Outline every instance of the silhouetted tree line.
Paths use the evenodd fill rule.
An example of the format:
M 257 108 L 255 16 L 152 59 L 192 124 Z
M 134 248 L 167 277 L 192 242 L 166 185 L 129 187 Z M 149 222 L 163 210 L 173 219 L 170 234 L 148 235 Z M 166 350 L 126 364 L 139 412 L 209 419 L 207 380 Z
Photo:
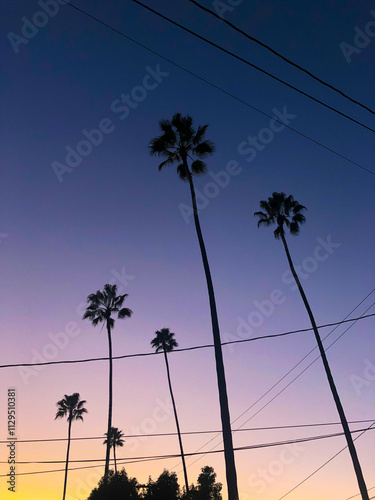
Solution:
M 165 469 L 155 482 L 150 476 L 146 485 L 139 484 L 136 478 L 130 478 L 124 468 L 119 472 L 109 471 L 107 479 L 103 476 L 98 485 L 91 493 L 87 500 L 195 500 L 222 500 L 221 489 L 222 491 L 222 484 L 216 482 L 216 474 L 212 467 L 206 466 L 201 469 L 201 472 L 197 480 L 197 485 L 190 485 L 188 495 L 185 490 L 181 491 L 176 473 Z

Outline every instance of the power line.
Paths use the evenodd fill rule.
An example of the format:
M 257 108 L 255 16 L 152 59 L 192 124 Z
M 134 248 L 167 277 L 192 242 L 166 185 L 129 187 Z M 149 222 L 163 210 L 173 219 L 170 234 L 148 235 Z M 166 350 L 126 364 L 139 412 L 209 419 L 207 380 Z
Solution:
M 320 354 L 301 372 L 278 393 L 265 405 L 261 409 L 265 408 L 269 404 L 280 394 L 285 391 L 288 387 L 304 373 L 318 360 L 320 359 Z M 325 348 L 325 352 L 340 339 L 354 324 L 353 323 L 336 339 L 329 346 Z M 245 421 L 242 425 L 244 425 L 252 418 L 262 410 L 258 410 L 254 415 Z M 317 347 L 317 346 L 311 350 L 303 359 L 303 360 L 313 352 Z M 326 335 L 323 339 L 323 341 L 327 339 L 331 334 L 335 330 Z M 368 310 L 375 305 L 375 301 L 368 309 Z M 294 368 L 287 373 L 289 374 Z M 301 363 L 296 363 L 298 364 L 294 366 L 297 366 Z
M 313 427 L 340 425 L 340 422 L 330 422 L 326 423 L 316 423 L 302 424 L 278 426 L 257 427 L 249 428 L 240 428 L 233 432 L 265 431 L 272 430 L 278 430 Z M 151 437 L 165 437 L 178 435 L 177 431 L 168 433 L 138 434 L 123 435 L 124 439 Z M 16 441 L 17 445 L 20 443 L 30 443 L 51 442 L 68 441 L 68 438 L 52 438 L 48 439 L 38 439 L 18 440 Z M 205 431 L 195 431 L 181 432 L 180 435 L 195 435 L 215 433 L 219 433 L 222 431 L 216 430 L 207 430 Z M 71 438 L 70 441 L 91 440 L 103 440 L 103 436 L 95 436 L 93 437 L 83 437 Z M 355 420 L 347 422 L 351 424 L 367 423 L 375 421 L 372 419 L 367 419 L 365 420 Z M 9 443 L 9 440 L 0 441 L 0 444 L 4 444 Z
M 331 106 L 290 84 L 272 74 L 238 55 L 213 42 L 180 24 L 146 5 L 138 0 L 131 0 L 135 3 L 143 7 L 151 12 L 183 30 L 203 41 L 236 59 L 257 70 L 288 87 L 329 109 L 368 130 L 375 133 L 375 130 L 355 119 Z
M 93 20 L 101 24 L 107 28 L 146 50 L 166 61 L 185 72 L 239 102 L 259 113 L 269 118 L 274 120 L 287 128 L 297 134 L 333 154 L 345 160 L 363 170 L 375 176 L 375 172 L 370 170 L 342 154 L 337 152 L 331 148 L 292 127 L 289 125 L 285 124 L 276 118 L 227 91 L 186 68 L 135 40 L 122 32 L 83 10 L 70 3 L 65 3 L 68 5 Z
M 254 37 L 250 35 L 229 21 L 219 15 L 215 12 L 204 6 L 194 0 L 188 0 L 197 7 L 215 17 L 229 26 L 250 40 L 261 46 L 294 67 L 303 72 L 309 76 L 323 85 L 338 93 L 343 97 L 363 108 L 370 112 L 370 113 L 375 114 L 375 111 L 353 98 L 352 98 L 334 86 L 326 82 L 298 64 L 289 59 L 268 45 Z
M 99 361 L 108 361 L 109 357 L 100 357 L 98 358 L 90 358 L 74 360 L 50 361 L 35 363 L 21 363 L 0 365 L 0 369 L 5 368 L 23 367 L 42 366 L 50 365 L 69 364 L 83 363 Z M 312 331 L 312 328 L 307 328 L 296 330 L 251 338 L 249 339 L 242 339 L 233 341 L 223 342 L 222 346 L 239 343 L 250 342 L 265 339 L 281 337 L 297 333 L 304 333 L 308 331 Z M 152 356 L 162 354 L 161 352 L 150 352 L 146 353 L 136 353 L 117 356 L 113 356 L 112 359 L 115 360 L 138 357 Z M 346 319 L 339 322 L 330 323 L 318 326 L 318 328 L 324 328 L 349 322 L 353 322 L 375 316 L 375 313 L 364 316 L 361 316 L 356 318 Z M 207 344 L 205 345 L 195 346 L 179 349 L 175 349 L 170 352 L 182 352 L 215 347 L 213 344 Z
M 360 496 L 360 494 L 355 494 L 357 495 L 354 495 L 346 499 L 346 500 L 350 500 L 358 496 Z M 372 487 L 367 490 L 368 492 L 372 490 L 373 489 L 375 489 L 375 485 L 374 487 Z M 371 499 L 370 500 L 373 498 L 375 498 L 375 497 L 371 497 Z
M 317 346 L 312 349 L 281 378 L 274 384 L 261 396 L 234 420 L 231 422 L 231 426 L 250 410 L 276 387 L 310 355 L 313 351 L 317 349 Z M 311 363 L 290 382 L 257 411 L 248 418 L 240 427 L 240 428 L 261 412 L 265 408 L 271 403 L 291 385 L 296 380 L 320 357 L 318 357 Z M 344 321 L 375 291 L 375 287 L 347 314 L 343 321 Z M 199 451 L 222 434 L 220 433 L 216 436 L 215 436 L 209 440 L 196 451 Z M 323 339 L 324 342 L 338 327 L 337 324 Z M 353 325 L 353 324 L 339 336 L 337 340 L 343 336 Z M 363 314 L 363 315 L 375 305 L 375 301 Z M 199 461 L 199 458 L 188 465 L 188 467 Z M 332 343 L 326 350 L 334 344 Z M 214 446 L 218 446 L 221 442 Z M 234 432 L 238 430 L 237 428 Z
M 321 466 L 294 487 L 281 497 L 278 499 L 280 500 L 284 499 L 286 497 L 309 479 L 324 467 L 345 450 L 349 447 L 347 446 L 343 448 L 337 453 L 328 460 Z M 352 440 L 354 441 L 360 438 L 363 434 L 369 430 L 373 430 L 373 425 L 375 425 L 374 421 L 373 424 L 366 429 L 365 429 L 355 438 Z
M 236 432 L 240 430 L 243 425 L 244 425 L 256 416 L 265 408 L 271 403 L 291 385 L 304 373 L 320 358 L 320 354 L 295 377 L 284 387 L 278 392 L 265 404 L 258 410 L 254 413 L 237 429 L 232 432 Z M 276 383 L 238 417 L 231 423 L 234 423 L 239 419 L 245 414 L 267 395 L 274 388 L 283 380 L 317 348 L 316 346 L 305 356 Z M 333 342 L 325 349 L 326 351 L 340 339 L 354 324 L 352 324 Z M 198 449 L 198 451 L 214 440 L 214 439 L 222 434 L 218 434 L 218 435 L 206 442 L 203 446 Z M 337 327 L 335 327 L 330 333 L 323 338 L 323 341 L 330 336 Z M 188 467 L 199 461 L 200 457 L 196 460 L 187 466 Z M 216 445 L 209 450 L 211 450 L 220 445 L 223 442 L 221 441 Z M 368 295 L 361 302 L 354 310 L 371 294 L 374 290 Z M 375 302 L 366 310 L 366 311 L 375 305 Z
M 238 431 L 240 428 L 256 416 L 265 408 L 271 403 L 291 385 L 317 361 L 321 357 L 318 356 L 301 372 L 295 377 L 282 389 L 277 393 L 265 404 L 258 410 L 254 413 L 237 429 L 234 432 Z M 236 420 L 240 418 L 259 402 L 260 400 L 282 381 L 288 375 L 293 371 L 296 366 L 297 366 L 313 352 L 317 347 L 315 347 L 298 363 L 290 370 L 273 386 L 260 398 L 239 416 Z M 327 350 L 354 325 L 350 325 L 350 327 L 346 330 L 329 346 L 325 349 Z M 334 330 L 327 335 L 323 340 L 324 341 Z M 215 447 L 222 443 L 220 441 Z M 371 308 L 375 303 L 370 306 Z
M 337 432 L 339 433 L 326 434 L 286 440 L 258 444 L 254 445 L 248 445 L 234 448 L 234 451 L 241 451 L 265 448 L 308 442 L 343 436 L 345 432 Z M 122 463 L 127 463 L 127 461 L 144 460 L 143 461 L 176 458 L 182 455 L 178 454 L 168 454 L 166 455 L 160 455 L 122 458 L 118 458 L 117 461 L 125 461 Z M 16 461 L 15 463 L 19 465 L 44 464 L 53 464 L 66 463 L 65 459 L 57 461 Z M 200 452 L 184 453 L 185 457 L 206 454 L 224 453 L 223 449 L 218 450 L 211 450 L 207 452 Z M 69 463 L 80 463 L 105 462 L 105 459 L 86 459 L 82 460 L 69 460 Z M 351 431 L 351 434 L 361 433 L 361 435 L 369 430 L 375 430 L 375 428 L 368 428 Z M 5 477 L 8 475 L 0 475 L 0 477 Z M 23 475 L 26 473 L 19 473 L 18 475 Z M 5 461 L 0 463 L 9 463 Z M 110 459 L 110 461 L 114 461 L 114 459 Z
M 42 474 L 58 472 L 65 472 L 65 468 L 63 469 L 46 470 L 42 471 L 35 471 L 23 473 L 17 473 L 14 475 L 18 476 L 29 475 Z M 72 471 L 77 470 L 90 469 L 95 468 L 102 467 L 102 465 L 92 465 L 90 466 L 85 466 L 81 467 L 69 468 L 69 472 Z M 151 459 L 147 460 L 138 460 L 122 462 L 117 462 L 118 465 L 129 464 L 156 460 L 154 459 Z M 0 475 L 0 477 L 8 477 L 5 475 Z
M 346 499 L 346 500 L 350 500 L 358 496 L 360 496 L 360 494 L 355 494 L 357 495 L 354 495 Z M 370 490 L 375 489 L 375 486 L 370 488 L 366 491 L 372 491 Z M 372 498 L 374 498 L 373 496 Z

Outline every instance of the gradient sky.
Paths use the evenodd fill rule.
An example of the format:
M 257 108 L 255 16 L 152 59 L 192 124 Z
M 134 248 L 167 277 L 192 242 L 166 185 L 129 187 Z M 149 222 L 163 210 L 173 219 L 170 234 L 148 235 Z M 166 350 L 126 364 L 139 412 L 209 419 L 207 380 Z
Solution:
M 179 112 L 192 114 L 196 125 L 210 123 L 207 137 L 216 143 L 217 151 L 208 161 L 209 171 L 218 175 L 231 162 L 238 162 L 238 172 L 225 188 L 212 188 L 210 175 L 196 179 L 196 190 L 211 195 L 200 214 L 214 282 L 223 341 L 310 327 L 300 296 L 283 277 L 288 268 L 281 242 L 274 240 L 271 228 L 258 230 L 252 214 L 273 191 L 285 191 L 308 208 L 300 237 L 287 240 L 296 265 L 312 266 L 302 281 L 319 325 L 342 320 L 356 307 L 351 317 L 374 311 L 374 176 L 285 128 L 250 162 L 238 150 L 240 144 L 269 126 L 270 119 L 67 6 L 60 6 L 58 13 L 15 53 L 7 36 L 11 32 L 21 36 L 23 16 L 30 20 L 42 8 L 34 1 L 8 2 L 0 21 L 4 66 L 1 101 L 3 120 L 1 156 L 4 168 L 1 185 L 1 363 L 29 363 L 68 327 L 79 332 L 63 347 L 51 352 L 52 361 L 107 356 L 106 334 L 80 318 L 87 295 L 114 281 L 129 294 L 126 304 L 134 313 L 131 319 L 116 322 L 113 340 L 115 355 L 149 351 L 155 330 L 169 326 L 182 348 L 213 342 L 205 280 L 193 222 L 185 220 L 178 206 L 190 203 L 189 187 L 178 179 L 174 168 L 157 173 L 158 160 L 148 155 L 147 144 L 158 132 L 158 121 Z M 130 1 L 72 0 L 76 5 L 155 51 L 268 114 L 285 109 L 292 115 L 290 126 L 374 172 L 372 133 L 207 45 Z M 354 44 L 355 28 L 363 29 L 372 19 L 373 2 L 294 1 L 239 2 L 225 17 L 363 103 L 374 108 L 374 38 L 347 62 L 339 43 Z M 278 339 L 253 342 L 223 348 L 233 428 L 286 425 L 339 421 L 320 359 L 267 407 L 260 409 L 312 361 L 316 351 L 238 420 L 239 416 L 252 405 L 316 345 L 311 331 Z M 73 423 L 73 436 L 100 436 L 106 431 L 108 362 L 52 366 L 29 372 L 2 368 L 0 408 L 2 439 L 6 439 L 6 388 L 17 386 L 17 439 L 66 438 L 67 421 L 54 421 L 56 400 L 78 391 L 89 409 L 84 422 Z M 163 359 L 157 356 L 114 361 L 114 424 L 126 433 L 175 432 Z M 289 446 L 236 452 L 240 500 L 277 500 L 345 446 L 343 436 L 305 444 L 292 452 Z M 151 2 L 154 8 L 373 128 L 375 123 L 369 113 L 312 80 L 184 0 Z M 368 368 L 375 365 L 373 318 L 358 321 L 327 353 L 349 420 L 375 419 L 375 373 Z M 217 387 L 212 349 L 171 354 L 170 363 L 181 428 L 185 431 L 220 429 Z M 359 493 L 348 452 L 344 452 L 286 498 L 293 500 L 342 500 Z M 4 477 L 0 481 L 1 499 L 54 500 L 61 498 L 64 472 L 19 476 L 16 494 L 7 493 Z M 94 129 L 107 117 L 113 129 L 60 183 L 51 165 L 55 162 L 65 163 L 66 147 L 75 148 L 84 137 L 81 131 Z M 340 426 L 234 433 L 235 447 L 341 431 Z M 128 438 L 118 457 L 131 457 L 178 453 L 177 438 Z M 123 94 L 128 94 L 158 65 L 164 79 L 122 119 L 110 106 Z M 18 444 L 17 457 L 20 461 L 65 460 L 66 443 Z M 68 500 L 84 500 L 98 480 L 103 468 L 69 472 Z M 375 486 L 375 433 L 369 432 L 356 442 L 368 488 Z M 183 484 L 179 459 L 127 465 L 126 470 L 143 482 L 166 468 L 177 471 Z M 105 449 L 100 440 L 72 442 L 71 460 L 104 459 Z M 222 454 L 211 454 L 188 467 L 189 481 L 194 482 L 204 464 L 213 465 L 221 482 L 226 483 Z M 258 327 L 239 327 L 278 289 L 283 301 L 269 314 L 262 316 Z M 207 445 L 210 435 L 184 436 L 185 452 L 222 447 L 219 437 Z M 313 261 L 319 240 L 337 243 L 325 261 Z M 32 464 L 17 466 L 18 473 L 63 468 L 64 464 Z M 326 345 L 337 339 L 350 325 L 342 325 L 333 332 Z M 1 461 L 7 461 L 7 449 L 2 444 Z M 7 464 L 1 463 L 1 475 L 9 471 Z M 356 392 L 353 379 L 363 384 Z M 259 478 L 266 469 L 269 480 Z

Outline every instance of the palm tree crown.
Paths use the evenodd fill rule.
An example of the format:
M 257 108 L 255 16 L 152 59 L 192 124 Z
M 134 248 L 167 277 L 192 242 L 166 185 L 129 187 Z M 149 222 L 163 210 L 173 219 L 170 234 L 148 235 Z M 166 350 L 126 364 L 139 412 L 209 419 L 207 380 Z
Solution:
M 72 396 L 64 395 L 64 398 L 56 403 L 57 407 L 58 407 L 55 419 L 60 418 L 67 416 L 67 421 L 79 420 L 83 420 L 83 414 L 87 413 L 87 409 L 83 407 L 87 400 L 80 400 L 80 394 L 75 392 Z
M 179 113 L 176 113 L 171 120 L 162 120 L 158 123 L 163 134 L 151 140 L 149 147 L 149 151 L 152 156 L 158 156 L 166 159 L 159 165 L 159 172 L 165 165 L 172 165 L 178 162 L 177 172 L 182 180 L 188 180 L 189 175 L 199 175 L 205 173 L 206 169 L 206 163 L 202 160 L 214 152 L 215 148 L 214 144 L 210 141 L 205 139 L 205 135 L 208 125 L 198 126 L 197 131 L 193 127 L 193 118 L 189 115 L 183 116 Z M 188 156 L 192 161 L 190 171 L 187 165 L 187 160 Z M 194 155 L 197 159 L 193 160 Z
M 111 317 L 112 313 L 118 313 L 117 315 L 118 319 L 123 319 L 132 315 L 132 311 L 128 308 L 122 308 L 123 303 L 128 294 L 125 294 L 117 296 L 117 285 L 106 284 L 103 291 L 98 290 L 95 294 L 90 294 L 87 298 L 88 306 L 83 316 L 83 319 L 89 318 L 94 327 L 99 323 L 107 321 L 111 329 L 113 328 L 115 322 L 113 318 Z
M 170 332 L 169 328 L 163 328 L 159 331 L 155 332 L 156 336 L 151 342 L 151 346 L 156 349 L 156 352 L 160 352 L 164 351 L 166 352 L 170 352 L 176 347 L 178 347 L 178 344 L 174 337 L 175 335 L 174 333 Z
M 122 447 L 124 444 L 124 435 L 122 431 L 115 427 L 111 427 L 110 438 L 110 446 L 114 448 L 117 447 Z M 106 438 L 103 444 L 107 444 L 108 440 L 108 437 L 106 432 L 105 434 Z
M 268 201 L 264 200 L 260 201 L 260 206 L 265 212 L 259 211 L 254 213 L 254 216 L 259 217 L 258 226 L 259 228 L 261 225 L 270 226 L 277 223 L 277 227 L 274 232 L 275 239 L 279 239 L 284 232 L 284 223 L 290 231 L 290 234 L 298 236 L 300 229 L 299 225 L 305 222 L 305 216 L 300 212 L 307 208 L 295 201 L 292 195 L 287 196 L 283 193 L 273 192 L 272 197 L 268 197 Z

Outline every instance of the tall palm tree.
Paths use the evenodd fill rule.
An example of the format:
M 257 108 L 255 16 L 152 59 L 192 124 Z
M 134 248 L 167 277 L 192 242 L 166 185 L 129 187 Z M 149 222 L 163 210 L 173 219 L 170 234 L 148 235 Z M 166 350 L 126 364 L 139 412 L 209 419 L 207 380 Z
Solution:
M 181 435 L 179 423 L 177 413 L 176 406 L 171 383 L 170 373 L 168 360 L 167 353 L 172 351 L 176 347 L 178 347 L 178 344 L 174 337 L 175 334 L 171 332 L 168 328 L 162 328 L 161 330 L 155 332 L 156 336 L 151 342 L 151 346 L 155 348 L 156 352 L 163 352 L 166 365 L 169 388 L 173 407 L 177 430 L 180 448 L 183 467 L 186 491 L 187 494 L 189 491 L 189 486 L 186 466 Z
M 67 417 L 68 425 L 68 440 L 66 460 L 65 473 L 63 496 L 63 500 L 65 500 L 67 483 L 68 469 L 70 447 L 71 435 L 71 426 L 73 420 L 83 420 L 83 414 L 87 413 L 87 409 L 83 407 L 87 400 L 80 400 L 80 394 L 75 392 L 72 396 L 64 395 L 64 398 L 56 403 L 57 407 L 57 411 L 55 419 L 60 418 Z
M 204 174 L 207 166 L 203 160 L 214 152 L 216 146 L 210 141 L 205 139 L 205 135 L 208 125 L 198 126 L 197 131 L 193 127 L 193 121 L 190 115 L 183 116 L 176 112 L 171 121 L 162 119 L 159 123 L 162 134 L 150 141 L 149 150 L 151 155 L 165 158 L 159 166 L 159 171 L 168 165 L 177 164 L 177 172 L 180 178 L 189 183 L 192 202 L 195 226 L 200 248 L 206 279 L 210 306 L 218 386 L 222 426 L 228 495 L 228 500 L 238 500 L 238 490 L 229 409 L 219 326 L 214 290 L 205 246 L 200 225 L 193 181 L 193 176 Z M 189 169 L 188 158 L 191 162 Z
M 123 447 L 125 441 L 123 440 L 124 435 L 122 431 L 115 427 L 111 427 L 110 436 L 110 445 L 113 449 L 114 459 L 115 469 L 115 473 L 117 473 L 116 451 L 116 447 Z M 105 433 L 106 438 L 103 444 L 107 444 L 108 440 L 108 435 L 109 434 Z
M 313 329 L 330 387 L 340 418 L 353 464 L 362 497 L 363 500 L 369 500 L 366 486 L 357 454 L 342 404 L 339 397 L 324 349 L 313 314 L 300 281 L 294 267 L 292 259 L 286 242 L 284 226 L 289 229 L 291 235 L 298 235 L 300 231 L 300 224 L 305 223 L 305 217 L 301 212 L 307 208 L 295 201 L 292 195 L 287 196 L 283 193 L 274 192 L 268 201 L 264 200 L 260 202 L 260 206 L 263 211 L 255 212 L 254 215 L 259 218 L 258 223 L 258 227 L 262 225 L 266 226 L 277 225 L 274 234 L 275 238 L 282 240 L 290 268 L 298 288 L 309 317 Z
M 83 319 L 89 318 L 93 326 L 96 326 L 100 323 L 106 323 L 109 351 L 109 397 L 108 418 L 107 435 L 110 435 L 112 424 L 113 388 L 113 373 L 112 350 L 112 344 L 111 333 L 114 327 L 115 322 L 111 315 L 117 313 L 117 319 L 123 319 L 132 315 L 132 311 L 127 308 L 122 308 L 124 301 L 128 294 L 125 294 L 117 296 L 117 285 L 106 284 L 103 290 L 89 295 L 87 298 L 88 306 L 83 316 Z M 110 441 L 108 440 L 106 448 L 106 456 L 104 476 L 105 482 L 108 477 L 110 454 Z

